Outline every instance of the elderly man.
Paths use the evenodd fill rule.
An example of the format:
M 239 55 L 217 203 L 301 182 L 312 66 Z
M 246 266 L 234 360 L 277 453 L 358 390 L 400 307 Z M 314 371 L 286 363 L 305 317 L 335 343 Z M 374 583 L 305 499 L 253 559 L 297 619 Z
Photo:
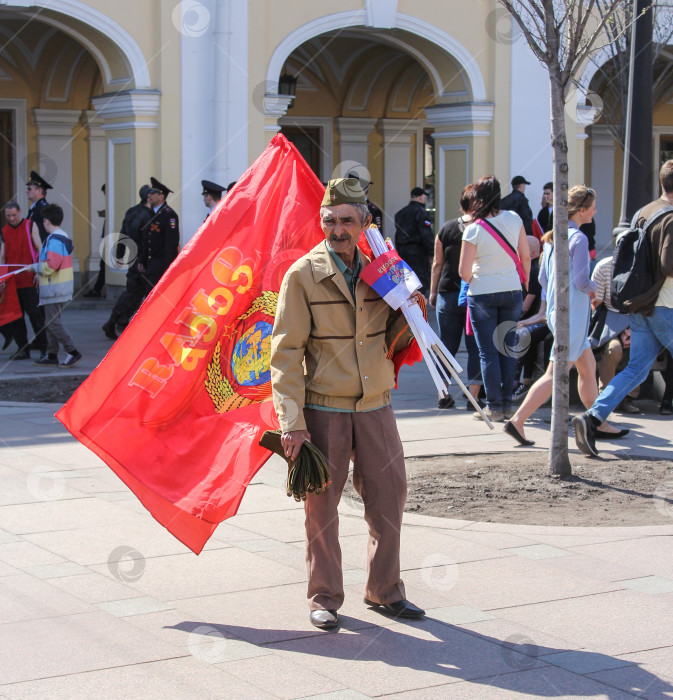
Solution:
M 362 268 L 370 262 L 356 247 L 361 233 L 371 222 L 365 196 L 357 178 L 330 180 L 319 213 L 325 239 L 290 267 L 282 283 L 272 338 L 271 377 L 274 403 L 282 431 L 282 443 L 287 457 L 295 460 L 304 441 L 309 439 L 327 456 L 332 484 L 323 494 L 309 494 L 305 505 L 307 542 L 308 596 L 311 624 L 322 629 L 338 625 L 337 612 L 344 600 L 337 508 L 348 474 L 351 455 L 354 463 L 353 484 L 365 503 L 365 519 L 369 527 L 368 574 L 364 603 L 398 617 L 417 618 L 425 613 L 405 599 L 404 585 L 400 577 L 399 547 L 402 515 L 406 497 L 406 478 L 403 451 L 390 401 L 390 391 L 395 383 L 392 350 L 404 347 L 412 340 L 404 319 L 359 278 Z

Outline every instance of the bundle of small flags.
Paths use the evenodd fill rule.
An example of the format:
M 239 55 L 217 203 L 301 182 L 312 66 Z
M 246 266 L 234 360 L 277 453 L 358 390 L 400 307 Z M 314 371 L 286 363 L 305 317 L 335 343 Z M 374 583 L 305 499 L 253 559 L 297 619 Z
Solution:
M 463 370 L 425 319 L 420 306 L 411 299 L 412 294 L 423 286 L 416 274 L 394 249 L 389 239 L 384 240 L 378 228 L 372 225 L 364 232 L 368 243 L 374 255 L 374 260 L 361 271 L 361 278 L 378 293 L 392 308 L 401 310 L 420 348 L 438 392 L 440 396 L 449 396 L 448 387 L 451 383 L 450 374 L 490 428 L 494 430 L 494 426 L 457 375 Z

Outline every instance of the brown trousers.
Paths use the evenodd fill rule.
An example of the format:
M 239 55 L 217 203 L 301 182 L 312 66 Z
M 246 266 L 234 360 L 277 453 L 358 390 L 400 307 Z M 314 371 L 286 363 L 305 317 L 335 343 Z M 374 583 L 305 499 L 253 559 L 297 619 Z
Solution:
M 353 484 L 364 503 L 365 517 L 369 530 L 367 565 L 368 575 L 364 596 L 373 602 L 385 604 L 405 599 L 404 585 L 400 577 L 400 531 L 407 490 L 403 450 L 392 408 L 388 406 L 370 412 L 346 413 L 304 409 L 305 418 L 312 441 L 327 458 L 332 483 L 322 494 L 309 494 L 305 504 L 307 545 L 308 593 L 309 609 L 337 610 L 343 605 L 344 596 L 338 514 L 337 509 L 348 474 L 350 458 L 354 454 Z

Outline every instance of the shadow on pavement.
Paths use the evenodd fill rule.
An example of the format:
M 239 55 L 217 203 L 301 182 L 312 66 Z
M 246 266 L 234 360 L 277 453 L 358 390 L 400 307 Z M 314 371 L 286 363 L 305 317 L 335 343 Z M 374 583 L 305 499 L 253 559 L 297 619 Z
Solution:
M 406 634 L 399 628 L 381 627 L 345 616 L 340 616 L 341 627 L 349 633 L 340 635 L 335 631 L 310 633 L 305 630 L 265 629 L 266 634 L 277 632 L 283 641 L 269 642 L 259 646 L 310 656 L 357 662 L 381 662 L 391 667 L 432 673 L 438 676 L 519 692 L 527 696 L 554 697 L 581 697 L 624 698 L 624 689 L 641 697 L 667 697 L 673 690 L 673 685 L 635 663 L 597 652 L 537 645 L 534 640 L 521 635 L 515 635 L 503 640 L 451 625 L 428 616 L 422 621 L 397 621 L 435 638 L 429 639 Z M 185 621 L 168 628 L 181 630 L 192 635 L 215 635 L 222 638 L 248 639 L 257 629 L 223 624 Z M 619 668 L 629 672 L 629 689 L 612 687 L 585 675 Z M 550 677 L 553 670 L 569 672 L 572 686 Z M 520 673 L 538 668 L 543 674 Z M 337 677 L 342 667 L 337 665 L 332 669 Z M 432 686 L 434 682 L 423 679 L 422 686 Z M 646 694 L 650 686 L 655 694 Z

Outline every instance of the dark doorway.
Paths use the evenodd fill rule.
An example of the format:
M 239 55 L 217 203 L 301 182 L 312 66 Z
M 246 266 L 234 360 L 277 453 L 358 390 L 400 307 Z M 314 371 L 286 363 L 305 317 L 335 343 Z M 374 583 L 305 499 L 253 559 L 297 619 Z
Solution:
M 294 144 L 302 156 L 319 179 L 322 179 L 320 170 L 321 154 L 320 129 L 316 127 L 282 126 L 281 132 L 290 142 Z
M 4 206 L 5 203 L 14 198 L 16 194 L 14 181 L 15 155 L 14 120 L 14 110 L 0 110 L 0 204 Z

